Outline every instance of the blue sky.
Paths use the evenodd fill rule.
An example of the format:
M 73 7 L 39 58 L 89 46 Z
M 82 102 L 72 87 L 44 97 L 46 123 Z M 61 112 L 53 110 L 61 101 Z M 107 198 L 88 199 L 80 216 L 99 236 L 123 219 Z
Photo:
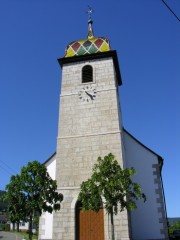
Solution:
M 123 116 L 123 126 L 137 139 L 164 158 L 164 165 L 162 173 L 168 217 L 180 217 L 180 173 L 180 105 L 180 23 L 160 0 L 88 0 L 0 0 L 0 6 L 0 123 L 0 189 L 4 189 L 12 174 L 19 173 L 21 167 L 26 165 L 29 161 L 36 160 L 43 162 L 56 150 L 61 70 L 56 59 L 64 56 L 65 47 L 71 41 L 85 38 L 87 34 L 87 21 L 88 17 L 86 13 L 89 4 L 94 9 L 93 20 L 94 36 L 107 36 L 110 40 L 112 49 L 117 50 L 123 84 L 120 89 L 121 104 Z M 180 17 L 180 0 L 165 0 L 179 17 Z

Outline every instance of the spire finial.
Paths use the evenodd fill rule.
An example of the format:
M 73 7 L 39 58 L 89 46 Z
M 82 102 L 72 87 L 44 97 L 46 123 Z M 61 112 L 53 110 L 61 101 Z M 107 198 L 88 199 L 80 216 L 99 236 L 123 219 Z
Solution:
M 90 39 L 94 37 L 92 26 L 93 22 L 91 17 L 93 12 L 93 10 L 89 5 L 88 7 L 88 12 L 87 10 L 88 16 L 88 33 L 87 38 Z
M 88 21 L 91 20 L 92 22 L 91 16 L 93 12 L 93 10 L 89 5 L 88 7 L 88 11 L 87 12 L 89 17 Z

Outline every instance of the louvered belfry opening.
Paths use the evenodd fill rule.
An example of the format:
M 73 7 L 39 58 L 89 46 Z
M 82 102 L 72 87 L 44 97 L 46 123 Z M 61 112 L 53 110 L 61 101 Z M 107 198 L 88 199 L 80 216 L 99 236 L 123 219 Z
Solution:
M 82 83 L 94 82 L 93 81 L 93 69 L 91 65 L 87 65 L 83 67 L 82 70 Z

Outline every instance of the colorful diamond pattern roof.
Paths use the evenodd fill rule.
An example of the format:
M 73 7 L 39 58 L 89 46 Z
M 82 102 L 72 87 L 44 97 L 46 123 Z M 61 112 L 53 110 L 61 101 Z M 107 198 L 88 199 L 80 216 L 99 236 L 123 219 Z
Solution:
M 107 38 L 103 37 L 98 38 L 92 37 L 94 38 L 82 40 L 76 41 L 73 42 L 68 45 L 66 49 L 65 57 L 79 56 L 87 54 L 91 54 L 93 53 L 109 51 L 110 49 L 109 41 Z
M 96 53 L 101 52 L 105 52 L 110 50 L 110 46 L 109 41 L 107 38 L 103 37 L 96 38 L 93 33 L 92 24 L 93 22 L 91 18 L 89 18 L 88 23 L 88 31 L 87 38 L 84 40 L 80 40 L 72 42 L 67 46 L 66 50 L 65 57 L 79 56 L 83 55 Z

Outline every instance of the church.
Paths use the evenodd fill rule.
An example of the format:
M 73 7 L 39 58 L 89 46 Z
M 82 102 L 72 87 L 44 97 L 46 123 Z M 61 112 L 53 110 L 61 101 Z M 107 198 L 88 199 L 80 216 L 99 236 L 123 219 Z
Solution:
M 91 211 L 82 211 L 78 199 L 80 188 L 82 181 L 86 181 L 92 174 L 92 168 L 99 156 L 103 157 L 107 155 L 111 152 L 115 156 L 122 168 L 134 167 L 136 171 L 133 181 L 139 183 L 147 198 L 145 204 L 142 199 L 137 202 L 137 209 L 131 212 L 126 211 L 120 212 L 114 217 L 115 240 L 159 240 L 168 239 L 168 232 L 165 200 L 161 173 L 163 165 L 163 158 L 140 142 L 125 129 L 122 124 L 122 116 L 119 95 L 119 89 L 122 83 L 121 74 L 116 51 L 110 48 L 110 44 L 108 39 L 104 37 L 95 37 L 93 32 L 91 15 L 90 13 L 88 23 L 88 33 L 86 39 L 71 42 L 67 45 L 64 57 L 58 59 L 62 71 L 58 129 L 57 144 L 56 152 L 44 163 L 51 177 L 57 181 L 58 191 L 64 195 L 64 199 L 61 205 L 61 210 L 51 214 L 44 212 L 40 218 L 39 231 L 39 240 L 111 240 L 111 233 L 110 218 L 103 208 L 98 213 Z

